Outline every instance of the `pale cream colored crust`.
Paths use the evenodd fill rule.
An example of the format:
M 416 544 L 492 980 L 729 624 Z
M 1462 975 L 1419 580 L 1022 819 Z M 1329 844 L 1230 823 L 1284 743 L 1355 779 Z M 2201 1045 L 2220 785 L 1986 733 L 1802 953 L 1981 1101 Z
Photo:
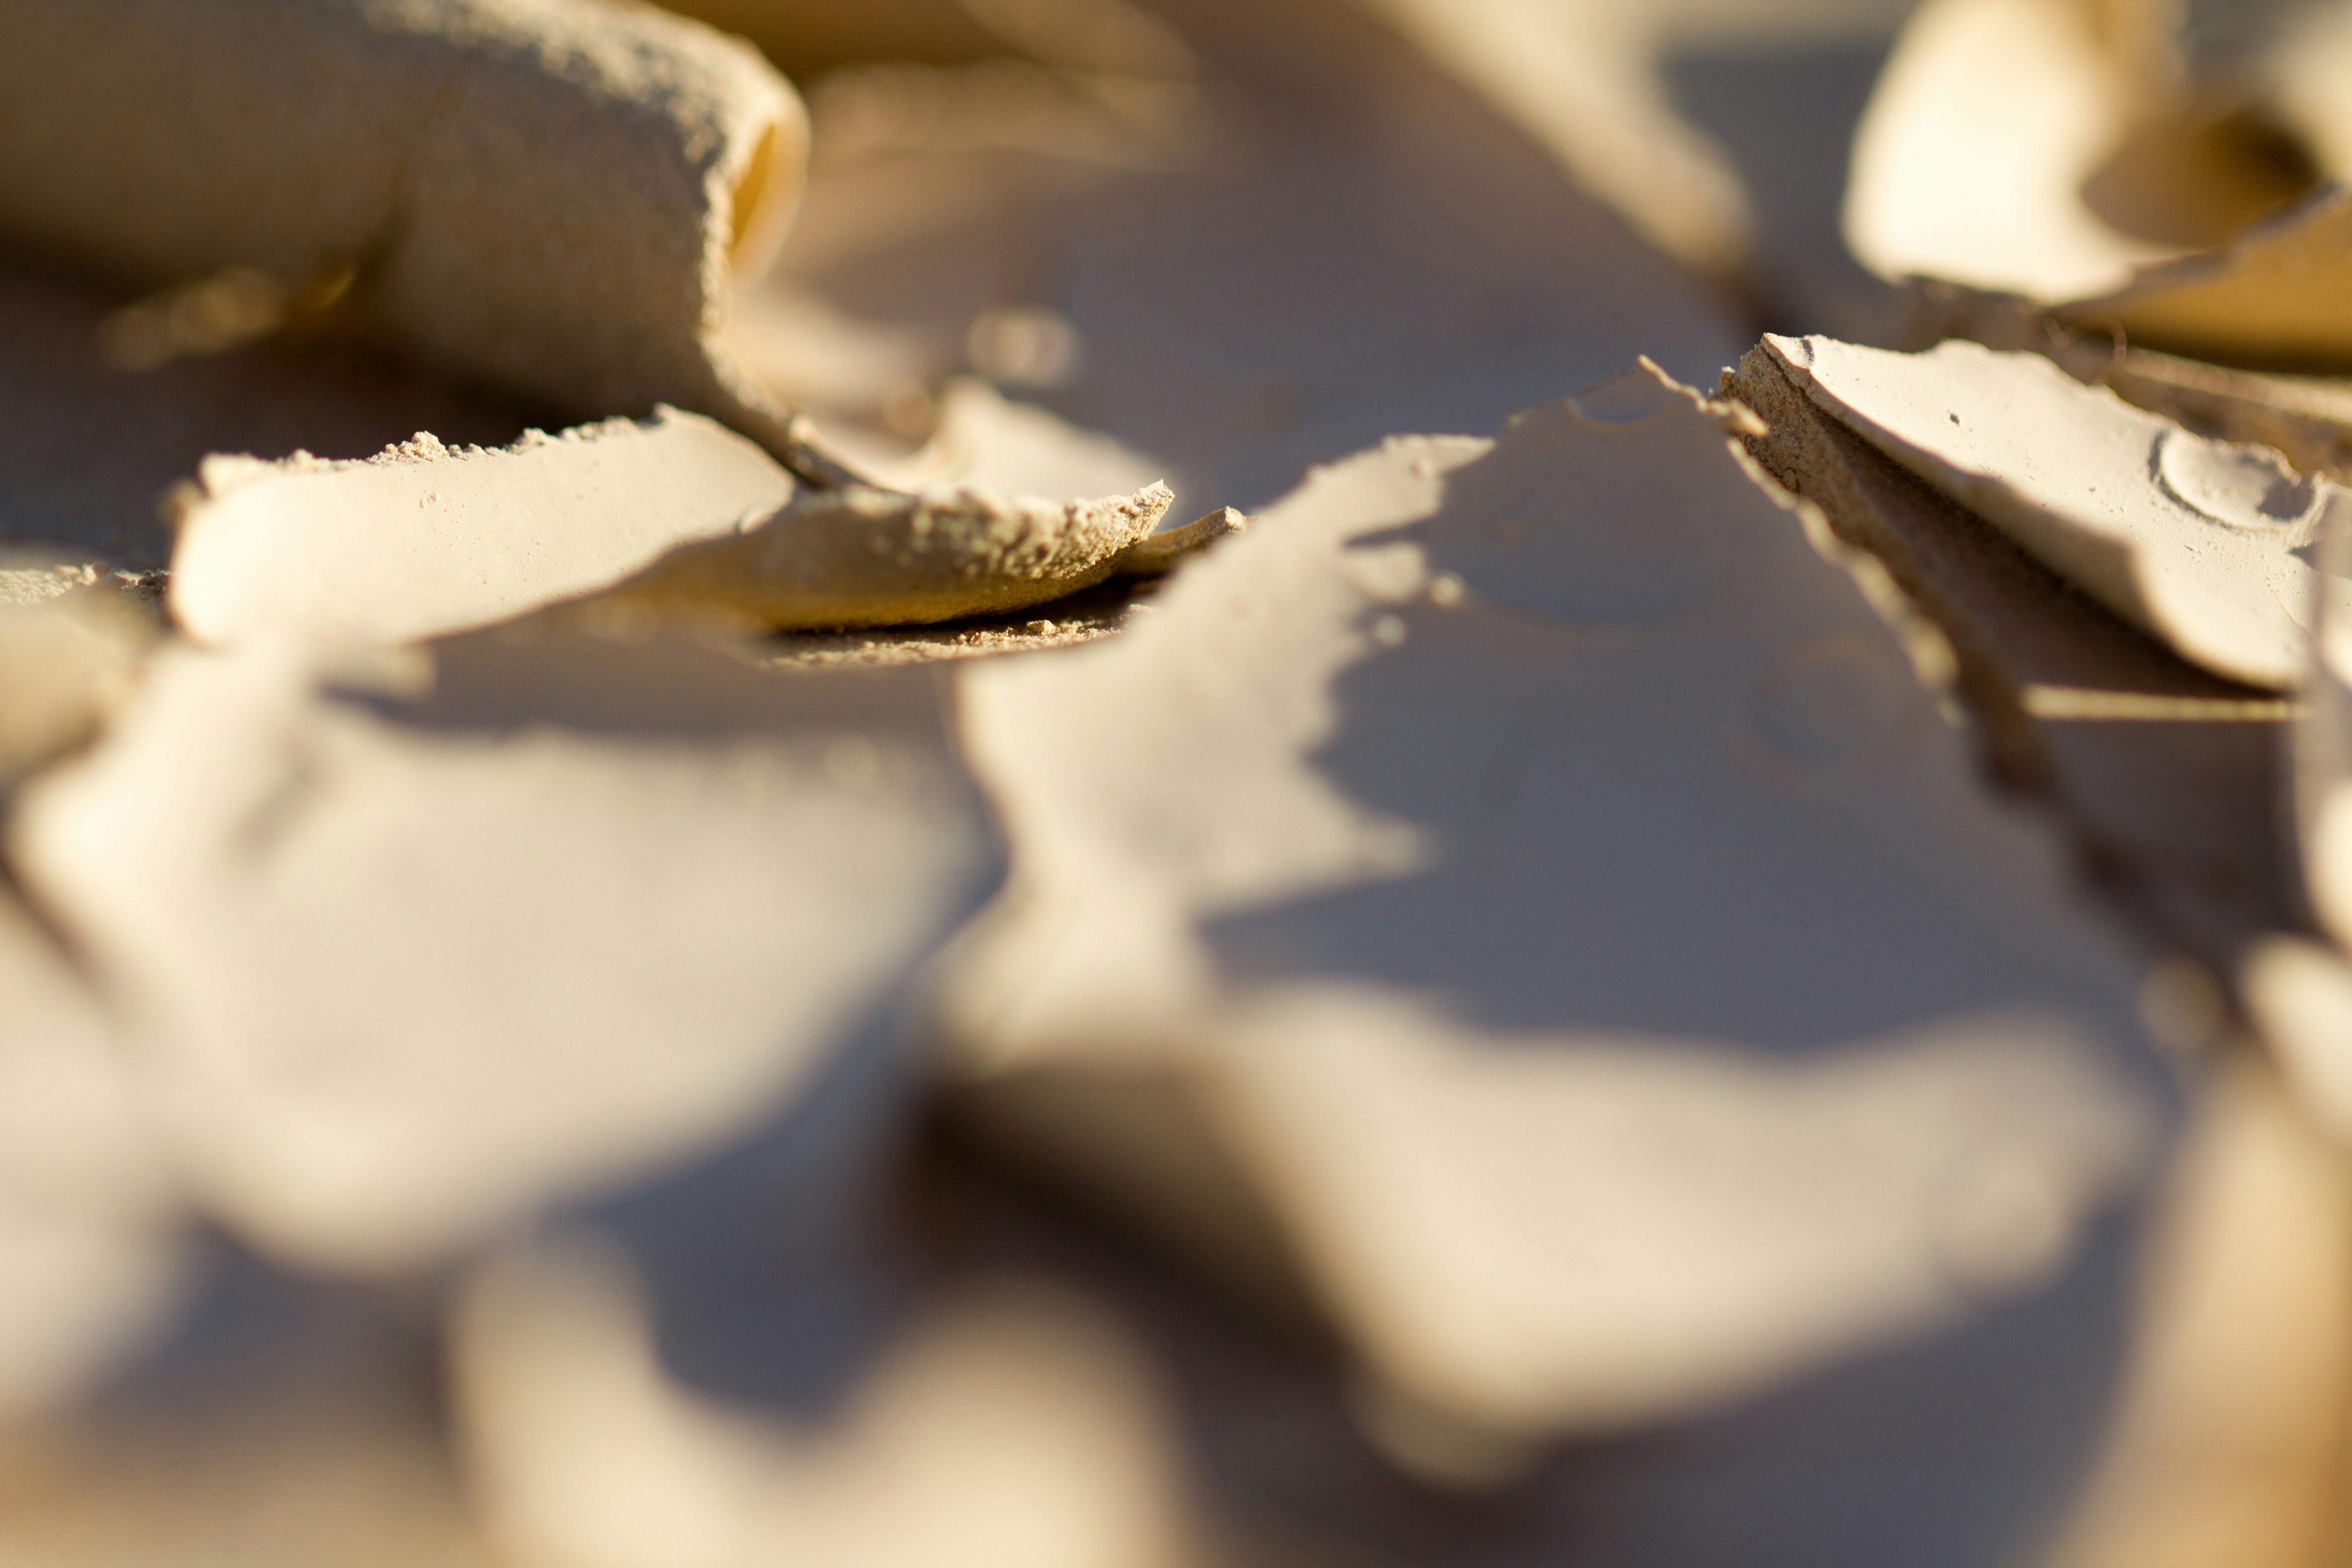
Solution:
M 31 0 L 12 8 L 0 68 L 0 227 L 142 280 L 172 284 L 243 265 L 298 286 L 348 274 L 354 300 L 381 331 L 422 356 L 586 414 L 645 413 L 661 400 L 744 423 L 746 389 L 730 385 L 709 354 L 733 269 L 773 245 L 794 201 L 805 153 L 805 119 L 793 91 L 746 45 L 646 5 L 549 0 Z
M 1496 442 L 1406 437 L 1325 469 L 1165 593 L 1150 617 L 1116 641 L 1048 658 L 976 665 L 963 679 L 963 734 L 1017 850 L 1013 892 L 965 949 L 947 1005 L 976 1112 L 994 1136 L 1265 1294 L 1302 1283 L 1396 1407 L 1507 1443 L 1654 1419 L 1757 1390 L 1864 1343 L 1887 1343 L 2050 1276 L 2094 1214 L 2128 1193 L 2150 1152 L 2163 1077 L 2136 1045 L 2135 964 L 2071 889 L 2053 837 L 1994 802 L 1918 678 L 1939 647 L 1882 573 L 1727 447 L 1761 422 L 1643 375 L 1518 417 Z
M 215 646 L 277 635 L 362 645 L 408 642 L 469 630 L 603 588 L 683 542 L 721 535 L 784 506 L 796 492 L 793 479 L 751 442 L 704 418 L 664 407 L 644 423 L 617 419 L 550 437 L 535 432 L 506 450 L 450 449 L 425 435 L 362 462 L 322 462 L 303 455 L 275 464 L 216 457 L 177 495 L 170 602 L 176 622 L 195 639 Z
M 429 656 L 354 671 L 373 686 L 340 691 L 283 640 L 216 654 L 180 646 L 155 660 L 138 700 L 102 745 L 29 787 L 8 825 L 10 862 L 92 965 L 125 1021 L 173 1164 L 211 1215 L 262 1249 L 307 1269 L 398 1273 L 446 1257 L 569 1194 L 607 1189 L 718 1145 L 774 1114 L 854 1045 L 858 1073 L 895 1072 L 857 1024 L 890 998 L 992 884 L 997 853 L 942 724 L 940 694 L 927 671 L 864 673 L 811 681 L 765 673 L 675 638 L 621 643 L 491 632 L 435 645 Z
M 2291 689 L 2305 677 L 2309 633 L 2322 590 L 2336 591 L 2306 559 L 2323 521 L 2352 500 L 2328 479 L 2296 473 L 2270 447 L 2213 440 L 2074 380 L 2045 358 L 1955 341 L 1911 356 L 1821 339 L 1769 338 L 1766 347 L 1821 406 L 1915 474 L 2002 529 L 2038 559 L 2190 661 L 2230 679 L 2274 689 Z
M 2294 897 L 2284 880 L 2273 809 L 2286 789 L 2281 773 L 2293 704 L 2200 670 L 2080 592 L 1991 524 L 1912 474 L 1819 406 L 1767 347 L 1757 348 L 1728 378 L 1727 388 L 1762 414 L 1769 428 L 1748 442 L 1759 461 L 1794 492 L 1821 508 L 1837 532 L 1882 562 L 1951 649 L 1948 681 L 1969 711 L 1988 767 L 2008 785 L 2051 803 L 2141 922 L 2222 971 L 2252 935 L 2293 920 Z
M 716 616 L 779 629 L 870 626 L 934 623 L 1039 605 L 1100 583 L 1119 570 L 1124 552 L 1151 534 L 1173 498 L 1160 484 L 1127 497 L 1063 503 L 958 493 L 914 498 L 863 487 L 814 491 L 742 533 L 679 547 L 614 590 L 614 598 L 684 616 Z

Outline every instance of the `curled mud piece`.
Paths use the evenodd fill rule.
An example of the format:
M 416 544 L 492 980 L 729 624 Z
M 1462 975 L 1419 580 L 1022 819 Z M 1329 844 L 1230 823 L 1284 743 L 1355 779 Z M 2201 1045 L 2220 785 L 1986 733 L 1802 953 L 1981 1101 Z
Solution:
M 242 268 L 297 289 L 345 278 L 352 304 L 384 336 L 420 356 L 581 412 L 644 411 L 665 400 L 754 429 L 789 461 L 800 445 L 793 423 L 712 353 L 731 273 L 762 263 L 791 216 L 805 163 L 806 118 L 791 88 L 745 44 L 651 7 L 554 0 L 420 0 L 408 4 L 319 4 L 305 0 L 27 0 L 8 10 L 9 47 L 0 56 L 0 228 L 141 281 L 170 286 Z
M 326 462 L 300 454 L 281 463 L 215 457 L 174 500 L 177 536 L 169 595 L 177 623 L 198 641 L 218 646 L 273 633 L 332 643 L 394 644 L 469 630 L 611 584 L 683 542 L 724 534 L 785 504 L 794 496 L 794 479 L 752 443 L 700 416 L 663 408 L 644 423 L 617 419 L 551 437 L 534 432 L 506 450 L 449 449 L 426 434 L 363 461 Z
M 1530 5 L 1512 0 L 1358 0 L 1523 130 L 1580 184 L 1615 208 L 1650 243 L 1711 279 L 1734 281 L 1749 260 L 1755 221 L 1738 175 L 1717 147 L 1676 111 L 1661 67 L 1660 12 L 1638 5 Z
M 2178 8 L 2158 0 L 1932 0 L 1913 16 L 1885 69 L 1857 135 L 1843 226 L 1854 255 L 1883 279 L 1933 278 L 2051 303 L 2105 295 L 2129 283 L 2139 268 L 2224 244 L 2258 219 L 2310 192 L 2308 155 L 2243 98 L 2190 87 L 2177 37 Z
M 2339 368 L 2352 362 L 2352 193 L 2337 187 L 2247 232 L 2224 248 L 2145 268 L 2126 287 L 2104 298 L 2069 306 L 2062 314 L 2118 328 L 2127 334 L 2226 360 L 2298 363 Z
M 2011 787 L 2046 800 L 2104 879 L 2162 946 L 2197 956 L 2217 974 L 2231 971 L 2250 941 L 2296 923 L 2297 897 L 2278 848 L 2277 816 L 2295 702 L 2200 670 L 2084 593 L 1990 522 L 1907 469 L 1818 403 L 1767 342 L 1749 352 L 1725 385 L 1769 424 L 1747 443 L 1759 461 L 1793 492 L 1820 508 L 1839 537 L 1876 557 L 1951 648 L 1950 689 L 1969 709 L 1986 764 Z M 2200 1027 L 2189 1010 L 2167 1037 L 2210 1045 L 2214 1018 Z
M 1165 575 L 1198 552 L 1232 535 L 1246 531 L 1247 520 L 1236 508 L 1225 507 L 1178 528 L 1148 534 L 1122 551 L 1114 562 L 1112 575 L 1141 579 Z
M 2120 138 L 2147 85 L 2145 61 L 2101 23 L 2103 8 L 2090 0 L 1930 0 L 1907 25 L 1858 132 L 1844 216 L 1845 235 L 1857 258 L 1885 279 L 1927 276 L 2053 301 L 2114 289 L 2137 265 L 2181 251 L 2119 232 L 2084 204 L 2083 187 Z
M 1221 512 L 1181 531 L 1164 545 L 1151 534 L 1173 499 L 1166 485 L 1154 485 L 1127 497 L 1060 503 L 1030 499 L 1005 500 L 964 490 L 942 496 L 910 496 L 863 487 L 814 491 L 740 533 L 678 547 L 614 591 L 614 600 L 677 614 L 783 629 L 919 625 L 1012 611 L 1050 602 L 1107 580 L 1134 563 L 1141 575 L 1166 570 L 1167 559 L 1228 531 Z
M 933 951 L 996 884 L 996 849 L 946 729 L 937 679 L 919 670 L 780 679 L 676 638 L 611 644 L 500 630 L 433 643 L 363 691 L 332 686 L 284 642 L 163 653 L 103 743 L 27 785 L 9 822 L 11 864 L 92 965 L 191 1196 L 254 1246 L 303 1268 L 368 1272 L 430 1265 L 562 1198 L 621 1186 L 737 1139 L 818 1079 L 884 1088 L 900 1069 L 885 1028 Z
M 2046 358 L 1954 341 L 1925 354 L 1905 355 L 1816 338 L 1769 338 L 1765 345 L 1816 405 L 1927 483 L 1985 518 L 2043 563 L 2190 662 L 2227 679 L 2273 689 L 2291 689 L 2304 678 L 2315 597 L 2335 582 L 2314 571 L 2307 558 L 2325 521 L 2347 503 L 2331 480 L 2295 472 L 2270 447 L 2210 439 L 2075 381 Z

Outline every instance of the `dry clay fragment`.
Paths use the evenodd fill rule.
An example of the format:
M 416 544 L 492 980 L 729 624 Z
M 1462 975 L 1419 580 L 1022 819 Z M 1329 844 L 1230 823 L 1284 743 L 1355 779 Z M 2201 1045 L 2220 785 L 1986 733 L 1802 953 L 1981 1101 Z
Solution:
M 668 1379 L 656 1356 L 649 1314 L 623 1258 L 576 1243 L 509 1254 L 479 1270 L 460 1299 L 453 1327 L 454 1390 L 474 1477 L 496 1536 L 519 1560 L 560 1568 L 743 1568 L 782 1561 L 920 1568 L 950 1561 L 980 1568 L 1175 1568 L 1187 1561 L 1183 1501 L 1168 1420 L 1139 1350 L 1086 1298 L 1009 1281 L 932 1304 L 829 1421 L 803 1429 L 701 1399 Z
M 149 618 L 113 584 L 98 582 L 93 570 L 89 581 L 47 598 L 0 603 L 0 789 L 7 788 L 89 737 L 109 711 L 131 694 L 142 656 L 156 635 Z M 37 574 L 53 584 L 60 579 L 54 574 Z
M 2053 301 L 2104 292 L 2128 279 L 2135 267 L 2186 249 L 2119 232 L 2084 204 L 2083 188 L 2119 141 L 2147 84 L 2145 30 L 2160 7 L 2136 4 L 2104 7 L 2094 0 L 1930 0 L 1911 19 L 1884 72 L 1856 137 L 1844 218 L 1845 236 L 1858 259 L 1890 281 L 1916 274 Z
M 668 401 L 754 426 L 792 446 L 711 355 L 732 268 L 760 262 L 781 234 L 799 191 L 806 121 L 793 92 L 748 46 L 651 7 L 555 0 L 448 0 L 325 5 L 301 0 L 26 0 L 9 10 L 9 48 L 0 61 L 0 228 L 167 285 L 243 266 L 294 284 L 352 275 L 352 294 L 378 329 L 431 359 L 595 416 Z
M 2260 1061 L 2239 1055 L 2219 1065 L 2189 1131 L 2152 1246 L 2126 1390 L 2096 1474 L 2056 1550 L 2039 1559 L 2056 1568 L 2303 1568 L 2335 1560 L 2342 1525 L 2342 1410 L 2352 1391 L 2352 1164 Z
M 614 1184 L 743 1131 L 857 1038 L 860 1074 L 898 1070 L 861 1027 L 990 884 L 993 850 L 943 731 L 938 687 L 920 671 L 790 679 L 685 647 L 480 637 L 437 647 L 433 696 L 412 704 L 332 697 L 281 646 L 167 655 L 105 745 L 29 791 L 12 826 L 14 861 L 121 1000 L 193 1190 L 224 1222 L 275 1254 L 310 1268 L 380 1269 L 426 1260 L 546 1202 Z
M 1176 581 L 1148 621 L 1113 643 L 965 675 L 964 733 L 1016 849 L 1014 881 L 951 995 L 972 1116 L 1254 1281 L 1293 1265 L 1379 1379 L 1453 1423 L 1530 1435 L 1643 1419 L 1728 1398 L 2042 1281 L 2146 1165 L 2165 1077 L 2140 1043 L 2134 964 L 2072 895 L 2053 845 L 1990 799 L 1877 608 L 1898 601 L 1866 561 L 1831 562 L 1818 515 L 1791 510 L 1726 442 L 1753 418 L 1640 377 L 1517 419 L 1498 440 L 1407 439 L 1319 471 L 1242 540 Z
M 971 491 L 911 496 L 858 486 L 808 492 L 772 516 L 734 534 L 679 546 L 616 588 L 614 598 L 687 616 L 718 616 L 781 629 L 925 624 L 1022 609 L 1071 595 L 1126 570 L 1130 561 L 1145 575 L 1167 570 L 1171 552 L 1201 547 L 1224 533 L 1222 511 L 1168 538 L 1151 535 L 1173 499 L 1166 485 L 1154 485 L 1128 497 L 1069 502 L 1000 498 Z
M 664 407 L 642 424 L 618 419 L 548 437 L 534 432 L 507 450 L 449 449 L 427 434 L 362 462 L 323 462 L 303 454 L 280 463 L 214 457 L 174 500 L 177 534 L 169 593 L 173 617 L 197 641 L 224 646 L 267 633 L 363 644 L 404 643 L 476 628 L 613 584 L 681 543 L 724 533 L 782 508 L 794 496 L 794 480 L 759 447 L 707 419 Z
M 2339 944 L 2352 949 L 2352 606 L 2330 595 L 2312 647 L 2312 666 L 2305 709 L 2294 740 L 2294 796 L 2305 891 L 2310 910 Z M 2322 576 L 2331 584 L 2341 583 L 2352 566 L 2352 516 L 2332 521 L 2318 547 Z
M 87 984 L 12 896 L 0 892 L 0 1428 L 62 1404 L 152 1339 L 180 1299 L 185 1277 L 178 1236 L 178 1202 L 113 1030 Z
M 1901 467 L 1820 405 L 1767 343 L 1753 349 L 1724 384 L 1769 424 L 1749 449 L 1791 491 L 1820 507 L 1838 536 L 1877 558 L 1950 647 L 1949 687 L 1967 703 L 1991 770 L 2015 789 L 2048 799 L 2131 917 L 2221 971 L 2231 967 L 2249 939 L 2292 921 L 2294 898 L 2277 851 L 2276 808 L 2284 790 L 2284 731 L 2294 704 L 2200 670 L 2089 598 L 1989 522 Z M 2210 1028 L 2184 1018 L 2181 1045 L 2210 1043 Z
M 1957 340 L 1913 356 L 1820 339 L 1768 338 L 1766 345 L 1821 407 L 1929 484 L 1991 521 L 2044 563 L 2194 664 L 2236 681 L 2283 690 L 2303 679 L 2317 595 L 2351 591 L 2313 571 L 2306 558 L 2326 520 L 2347 503 L 2332 481 L 2294 472 L 2272 448 L 2210 439 L 2075 381 L 2039 354 L 1996 352 Z
M 2063 313 L 2215 358 L 2343 364 L 2352 361 L 2352 192 L 2335 187 L 2252 228 L 2223 248 L 2142 269 L 2124 288 L 2065 307 Z

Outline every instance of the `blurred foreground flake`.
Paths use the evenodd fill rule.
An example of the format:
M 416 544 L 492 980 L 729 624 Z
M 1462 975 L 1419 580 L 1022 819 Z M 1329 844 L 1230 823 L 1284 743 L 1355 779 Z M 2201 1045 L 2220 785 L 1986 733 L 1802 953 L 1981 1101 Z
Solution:
M 1318 472 L 1242 539 L 1174 584 L 1150 619 L 1114 644 L 966 675 L 968 743 L 1017 848 L 1013 885 L 962 969 L 950 1006 L 975 1122 L 1259 1284 L 1296 1268 L 1381 1384 L 1455 1427 L 1537 1436 L 1705 1407 L 2047 1282 L 2098 1214 L 2127 1201 L 2156 1151 L 2168 1081 L 2140 1037 L 2135 963 L 2071 891 L 2055 845 L 1990 797 L 1913 668 L 1940 650 L 1885 578 L 1726 445 L 1761 427 L 1748 412 L 1640 375 L 1517 418 L 1498 439 L 1407 438 Z
M 475 1480 L 497 1537 L 518 1561 L 543 1568 L 749 1568 L 771 1563 L 854 1563 L 865 1568 L 1181 1568 L 1185 1516 L 1169 1427 L 1139 1351 L 1086 1298 L 1007 1282 L 935 1303 L 824 1424 L 803 1430 L 703 1399 L 672 1383 L 656 1357 L 651 1326 L 623 1258 L 573 1243 L 503 1256 L 479 1270 L 458 1302 L 452 1337 L 455 1397 Z
M 2284 1075 L 2314 1118 L 2338 1140 L 2352 1142 L 2352 966 L 2341 952 L 2325 943 L 2294 937 L 2272 936 L 2250 949 L 2240 979 L 2249 1012 Z
M 142 656 L 156 636 L 152 620 L 116 583 L 99 581 L 95 568 L 45 569 L 26 567 L 6 572 L 0 589 L 16 589 L 22 595 L 0 599 L 0 791 L 88 739 L 106 715 L 132 694 Z
M 798 678 L 767 675 L 677 643 L 635 646 L 491 633 L 438 646 L 431 696 L 411 703 L 321 689 L 310 668 L 271 644 L 231 655 L 172 652 L 106 745 L 29 791 L 12 829 L 16 866 L 98 967 L 124 1012 L 193 1188 L 219 1218 L 268 1250 L 303 1266 L 368 1269 L 420 1263 L 564 1194 L 601 1190 L 741 1132 L 845 1048 L 865 1052 L 859 1072 L 895 1072 L 876 1020 L 902 1004 L 911 972 L 990 884 L 994 851 L 943 730 L 937 687 L 921 672 Z
M 557 0 L 434 0 L 404 5 L 352 5 L 302 0 L 24 0 L 9 9 L 9 47 L 0 58 L 0 227 L 121 273 L 171 286 L 238 268 L 293 289 L 355 267 L 350 303 L 392 341 L 446 365 L 591 415 L 645 411 L 666 400 L 747 426 L 789 452 L 795 444 L 782 414 L 712 353 L 731 268 L 762 264 L 790 218 L 805 156 L 806 121 L 793 90 L 747 46 L 650 7 Z M 176 340 L 135 331 L 119 348 L 154 362 L 171 357 Z
M 2352 1167 L 2341 1146 L 2318 1131 L 2261 1063 L 2240 1058 L 2213 1077 L 2170 1182 L 2151 1255 L 2131 1374 L 2111 1441 L 2077 1516 L 2047 1563 L 2060 1568 L 2311 1568 L 2342 1560 L 2342 1413 L 2352 1394 Z
M 1821 406 L 1910 471 L 2001 529 L 2034 557 L 2189 660 L 2225 678 L 2275 689 L 2295 687 L 2305 672 L 2315 597 L 2337 581 L 2314 571 L 2310 558 L 2325 521 L 2348 503 L 2333 481 L 2295 472 L 2271 447 L 2210 439 L 2077 382 L 2043 357 L 1954 342 L 1913 356 L 1815 339 L 1767 338 L 1769 350 Z
M 160 1332 L 180 1297 L 184 1273 L 176 1233 L 178 1205 L 112 1028 L 86 983 L 11 895 L 0 890 L 0 1429 L 63 1403 Z
M 793 495 L 793 479 L 757 447 L 707 419 L 666 408 L 644 423 L 617 419 L 547 437 L 534 432 L 507 450 L 450 449 L 425 434 L 362 462 L 323 462 L 304 454 L 277 464 L 242 458 L 208 458 L 198 480 L 177 496 L 170 601 L 175 621 L 200 642 L 226 645 L 269 633 L 365 644 L 410 642 L 473 629 L 610 584 L 681 542 L 724 533 L 778 509 Z

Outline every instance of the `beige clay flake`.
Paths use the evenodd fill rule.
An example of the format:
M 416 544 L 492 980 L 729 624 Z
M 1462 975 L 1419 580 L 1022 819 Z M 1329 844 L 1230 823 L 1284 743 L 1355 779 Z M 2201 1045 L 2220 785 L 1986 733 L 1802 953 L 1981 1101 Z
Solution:
M 2303 679 L 2316 596 L 2326 583 L 2306 559 L 2326 520 L 2347 504 L 2345 493 L 2326 479 L 2297 473 L 2271 447 L 2210 439 L 2075 381 L 2046 358 L 1953 341 L 1922 355 L 1894 353 L 1818 338 L 1770 338 L 1766 345 L 1816 404 L 1915 475 L 2000 528 L 2046 565 L 2193 663 L 2232 680 L 2272 689 L 2291 689 Z
M 963 678 L 963 731 L 1016 850 L 1012 893 L 968 949 L 950 998 L 965 1111 L 988 1135 L 1247 1283 L 1303 1296 L 1336 1324 L 1377 1390 L 1370 1423 L 1396 1452 L 1430 1429 L 1536 1441 L 1702 1409 L 2046 1284 L 2097 1215 L 2134 1199 L 2168 1091 L 2136 1017 L 2137 965 L 2071 889 L 2054 841 L 1991 798 L 1914 667 L 1933 651 L 1885 579 L 1727 447 L 1754 416 L 1638 375 L 1567 405 L 1523 413 L 1496 441 L 1407 437 L 1317 472 L 1246 536 L 1178 579 L 1139 628 L 1056 658 L 974 665 Z

